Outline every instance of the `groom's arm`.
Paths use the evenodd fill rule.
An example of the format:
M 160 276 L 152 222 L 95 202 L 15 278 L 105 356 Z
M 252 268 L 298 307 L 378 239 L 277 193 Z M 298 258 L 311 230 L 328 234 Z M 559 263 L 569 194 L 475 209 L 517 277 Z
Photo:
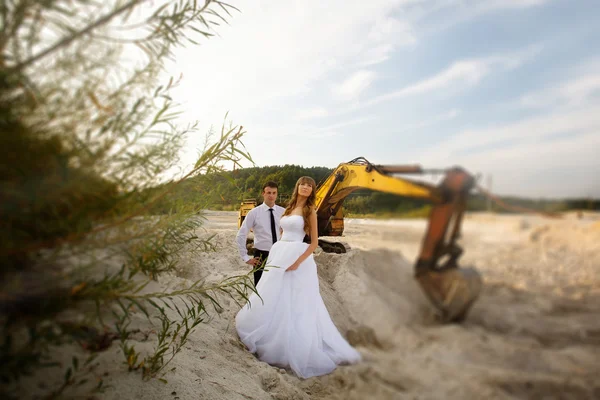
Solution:
M 246 244 L 247 237 L 250 229 L 254 227 L 255 219 L 255 212 L 252 212 L 256 209 L 252 209 L 246 216 L 236 236 L 236 242 L 241 259 L 246 263 L 254 257 L 249 256 Z

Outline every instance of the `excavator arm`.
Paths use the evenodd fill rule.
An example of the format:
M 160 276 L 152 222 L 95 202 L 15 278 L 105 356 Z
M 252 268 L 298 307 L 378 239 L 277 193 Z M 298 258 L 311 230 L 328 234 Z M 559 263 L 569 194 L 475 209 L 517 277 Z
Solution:
M 318 217 L 319 227 L 319 236 L 341 236 L 344 230 L 342 205 L 347 196 L 356 190 L 367 189 L 395 194 L 408 197 L 421 198 L 440 203 L 441 198 L 433 187 L 428 185 L 394 177 L 387 174 L 384 166 L 375 166 L 365 161 L 361 162 L 356 159 L 351 162 L 340 164 L 324 182 L 319 185 L 316 194 L 316 209 Z M 392 167 L 397 171 L 416 171 L 418 167 L 410 166 L 404 167 Z
M 438 186 L 397 177 L 392 174 L 423 174 L 427 172 L 418 166 L 385 166 L 372 164 L 363 158 L 358 158 L 346 163 L 340 164 L 324 182 L 318 186 L 316 197 L 316 206 L 319 236 L 341 236 L 344 229 L 343 202 L 350 193 L 360 189 L 367 189 L 396 194 L 401 196 L 424 199 L 432 203 L 427 229 L 415 267 L 415 278 L 444 321 L 458 321 L 463 319 L 480 292 L 482 284 L 480 275 L 473 269 L 458 269 L 458 259 L 463 252 L 456 242 L 460 235 L 460 230 L 468 196 L 475 183 L 474 178 L 461 168 L 434 171 L 444 173 L 444 178 Z M 322 248 L 337 252 L 345 252 L 340 243 L 331 243 L 319 238 L 319 243 Z

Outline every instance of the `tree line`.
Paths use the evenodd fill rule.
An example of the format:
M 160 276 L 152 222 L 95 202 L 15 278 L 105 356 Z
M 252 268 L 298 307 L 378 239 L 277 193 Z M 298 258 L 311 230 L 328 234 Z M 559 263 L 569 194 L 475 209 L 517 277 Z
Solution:
M 279 184 L 279 192 L 278 204 L 285 206 L 292 193 L 297 179 L 302 176 L 312 176 L 319 185 L 333 172 L 334 168 L 320 167 L 306 167 L 290 164 L 292 165 L 255 167 L 196 176 L 187 180 L 164 201 L 153 208 L 152 213 L 168 213 L 179 203 L 193 203 L 212 210 L 237 210 L 242 200 L 252 199 L 260 203 L 263 183 L 273 181 Z M 373 215 L 419 217 L 426 216 L 430 208 L 430 202 L 422 199 L 404 197 L 393 194 L 361 189 L 350 194 L 344 202 L 344 209 L 348 215 Z M 559 212 L 571 210 L 600 210 L 600 201 L 596 199 L 577 198 L 569 199 L 536 199 L 512 196 L 499 196 L 500 200 L 510 205 L 546 212 Z M 467 211 L 489 211 L 503 213 L 511 212 L 494 203 L 489 203 L 487 198 L 481 193 L 474 192 L 468 203 Z

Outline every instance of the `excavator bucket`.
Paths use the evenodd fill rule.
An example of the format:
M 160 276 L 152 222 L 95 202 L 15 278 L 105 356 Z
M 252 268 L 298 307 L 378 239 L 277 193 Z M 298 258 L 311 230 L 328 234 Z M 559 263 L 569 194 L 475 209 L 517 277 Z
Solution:
M 466 206 L 468 192 L 474 184 L 473 178 L 463 170 L 456 168 L 448 171 L 442 183 L 438 188 L 442 201 L 438 203 L 432 208 L 425 237 L 419 258 L 415 267 L 416 279 L 424 292 L 438 312 L 443 322 L 459 322 L 465 318 L 470 308 L 480 294 L 483 284 L 481 276 L 474 268 L 458 268 L 458 259 L 463 252 L 456 242 L 459 236 L 462 220 Z M 442 259 L 446 260 L 443 264 L 439 265 Z
M 422 289 L 437 311 L 442 322 L 459 322 L 463 321 L 472 305 L 478 297 L 481 291 L 482 285 L 482 279 L 479 273 L 475 269 L 469 268 L 451 268 L 446 270 L 436 271 L 432 270 L 421 273 L 416 278 Z

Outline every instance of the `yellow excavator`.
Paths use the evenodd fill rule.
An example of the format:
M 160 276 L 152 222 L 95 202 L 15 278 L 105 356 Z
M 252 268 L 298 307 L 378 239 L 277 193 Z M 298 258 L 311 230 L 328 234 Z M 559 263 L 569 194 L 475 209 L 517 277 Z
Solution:
M 475 184 L 475 178 L 459 167 L 441 170 L 426 170 L 417 165 L 376 165 L 371 163 L 362 156 L 340 165 L 317 187 L 316 198 L 316 208 L 318 223 L 319 246 L 326 252 L 345 253 L 347 250 L 343 243 L 328 242 L 320 237 L 341 236 L 344 230 L 343 202 L 349 194 L 357 190 L 366 189 L 428 200 L 432 205 L 425 236 L 422 242 L 421 250 L 415 265 L 415 278 L 437 311 L 443 322 L 458 322 L 463 320 L 481 291 L 482 279 L 478 272 L 471 268 L 459 268 L 457 261 L 463 251 L 456 242 L 460 235 L 461 224 L 469 193 Z M 429 184 L 424 182 L 397 176 L 399 174 L 406 175 L 440 173 L 445 176 L 438 185 Z M 246 214 L 251 205 L 243 202 L 240 211 L 239 226 L 243 220 L 242 213 Z

